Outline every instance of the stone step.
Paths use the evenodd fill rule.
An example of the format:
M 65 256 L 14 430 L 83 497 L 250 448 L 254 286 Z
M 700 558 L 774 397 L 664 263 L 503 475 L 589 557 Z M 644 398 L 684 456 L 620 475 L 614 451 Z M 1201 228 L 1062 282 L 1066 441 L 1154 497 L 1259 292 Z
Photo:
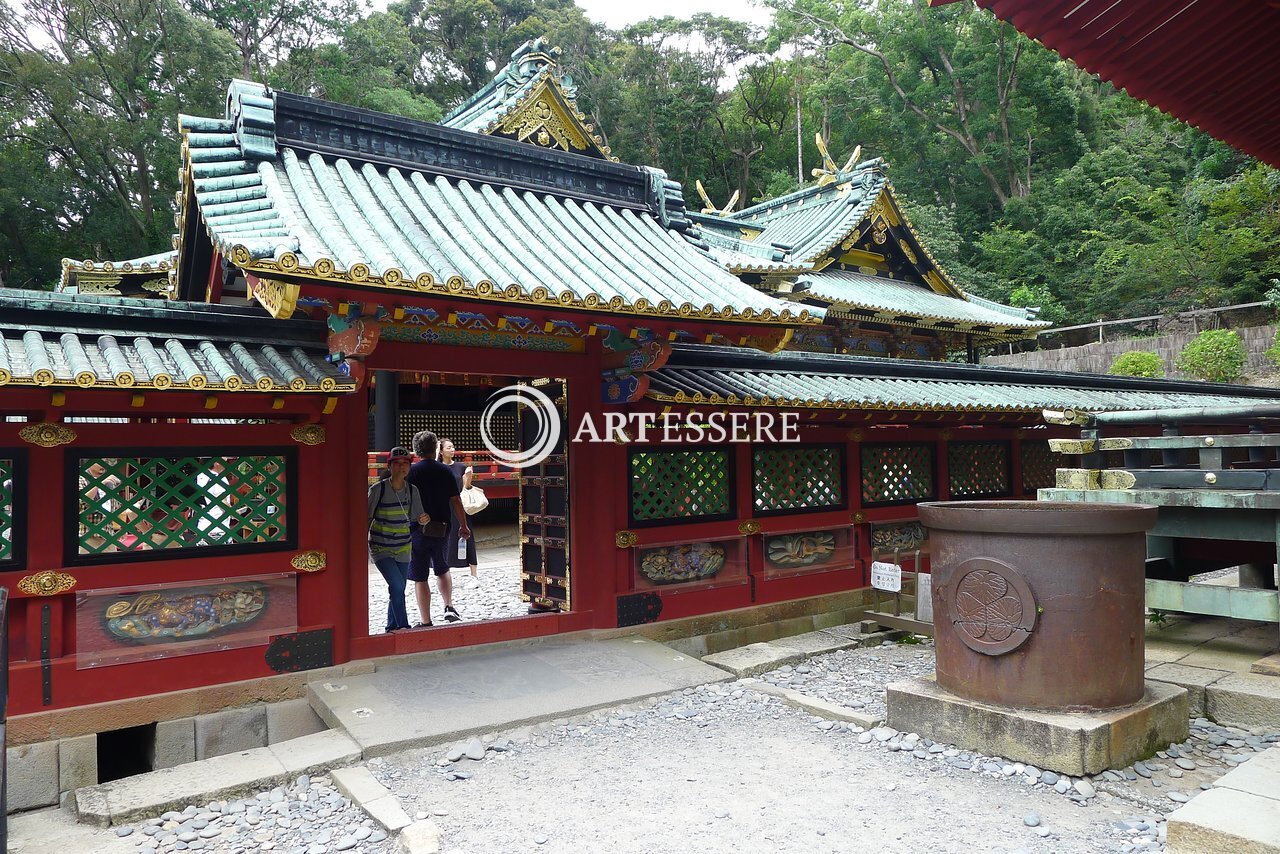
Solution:
M 1206 713 L 1214 720 L 1225 723 L 1254 727 L 1280 728 L 1280 678 L 1250 673 L 1234 673 L 1206 686 Z
M 275 744 L 176 766 L 114 781 L 80 788 L 73 793 L 72 804 L 81 821 L 101 826 L 126 824 L 171 810 L 180 810 L 190 804 L 202 805 L 214 800 L 231 798 L 273 787 L 291 781 L 301 774 L 310 774 L 358 762 L 361 757 L 361 749 L 349 736 L 339 730 L 330 730 Z

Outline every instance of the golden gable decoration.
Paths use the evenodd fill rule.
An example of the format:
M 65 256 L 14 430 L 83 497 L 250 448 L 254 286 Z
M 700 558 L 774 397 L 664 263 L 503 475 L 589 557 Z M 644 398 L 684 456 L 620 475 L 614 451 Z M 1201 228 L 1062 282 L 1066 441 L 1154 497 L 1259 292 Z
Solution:
M 585 122 L 586 116 L 572 109 L 558 97 L 552 85 L 545 79 L 517 107 L 502 118 L 496 132 L 512 136 L 520 142 L 532 142 L 543 147 L 582 152 L 601 146 L 600 140 L 592 135 L 593 126 Z

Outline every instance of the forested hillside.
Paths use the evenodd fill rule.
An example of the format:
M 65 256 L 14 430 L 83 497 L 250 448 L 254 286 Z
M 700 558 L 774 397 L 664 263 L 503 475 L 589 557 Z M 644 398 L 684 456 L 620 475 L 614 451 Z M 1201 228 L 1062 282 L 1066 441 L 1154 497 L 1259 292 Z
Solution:
M 561 46 L 585 108 L 622 161 L 659 165 L 685 184 L 690 205 L 701 206 L 692 186 L 700 178 L 717 204 L 740 190 L 740 205 L 792 190 L 822 163 L 813 136 L 821 132 L 839 162 L 860 144 L 865 157 L 882 156 L 919 232 L 960 284 L 986 297 L 1043 307 L 1046 319 L 1078 322 L 1261 299 L 1280 279 L 1280 173 L 1102 84 L 967 2 L 929 9 L 925 0 L 777 0 L 777 22 L 767 33 L 718 16 L 652 20 L 615 32 L 596 25 L 570 0 L 402 0 L 377 13 L 346 0 L 0 0 L 0 284 L 45 289 L 56 280 L 59 258 L 127 258 L 168 249 L 178 179 L 177 113 L 221 115 L 227 80 L 246 76 L 291 91 L 432 121 L 484 83 L 520 43 L 540 35 Z

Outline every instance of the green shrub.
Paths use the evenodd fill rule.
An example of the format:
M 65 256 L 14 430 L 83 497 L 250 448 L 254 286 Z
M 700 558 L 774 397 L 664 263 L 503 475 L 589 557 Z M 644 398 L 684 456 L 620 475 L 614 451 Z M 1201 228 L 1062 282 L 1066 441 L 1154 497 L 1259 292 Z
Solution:
M 1114 375 L 1153 378 L 1165 377 L 1165 372 L 1163 362 L 1157 354 L 1146 351 L 1128 351 L 1117 356 L 1109 370 L 1109 374 Z
M 1183 349 L 1177 358 L 1176 365 L 1179 371 L 1204 380 L 1218 382 L 1230 382 L 1239 378 L 1242 372 L 1245 356 L 1244 346 L 1236 332 L 1227 330 L 1210 330 L 1201 333 Z
M 1280 365 L 1280 327 L 1278 326 L 1276 335 L 1272 345 L 1268 349 L 1264 351 L 1264 356 L 1275 365 Z

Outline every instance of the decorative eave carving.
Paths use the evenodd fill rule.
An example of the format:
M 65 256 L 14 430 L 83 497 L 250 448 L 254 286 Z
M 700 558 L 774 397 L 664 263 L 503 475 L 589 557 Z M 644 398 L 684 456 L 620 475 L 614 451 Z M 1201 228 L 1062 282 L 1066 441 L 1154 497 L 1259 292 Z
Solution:
M 21 428 L 18 433 L 20 438 L 25 442 L 46 448 L 50 448 L 74 442 L 78 434 L 72 429 L 61 424 L 49 422 L 41 422 Z

